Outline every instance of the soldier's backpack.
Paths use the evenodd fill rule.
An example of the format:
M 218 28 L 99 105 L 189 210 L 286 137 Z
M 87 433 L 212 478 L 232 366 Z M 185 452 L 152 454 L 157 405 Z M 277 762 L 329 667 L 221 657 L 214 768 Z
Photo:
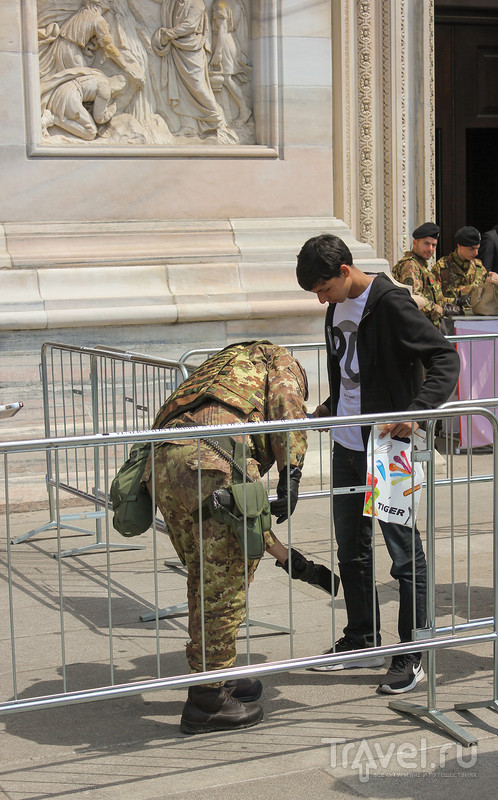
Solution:
M 129 537 L 141 535 L 151 527 L 155 510 L 148 490 L 142 479 L 152 446 L 148 443 L 136 443 L 131 449 L 128 458 L 119 470 L 111 483 L 110 492 L 110 498 L 114 512 L 113 521 L 113 526 L 122 536 Z

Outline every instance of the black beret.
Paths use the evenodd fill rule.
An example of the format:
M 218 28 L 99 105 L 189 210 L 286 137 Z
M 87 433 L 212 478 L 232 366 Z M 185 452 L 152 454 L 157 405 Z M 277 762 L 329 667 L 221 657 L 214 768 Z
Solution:
M 429 237 L 437 239 L 440 232 L 440 228 L 435 224 L 431 222 L 425 222 L 414 230 L 412 235 L 414 239 L 419 239 Z
M 455 240 L 457 244 L 464 246 L 476 246 L 480 245 L 481 239 L 481 235 L 479 231 L 474 227 L 470 226 L 464 226 L 457 231 L 455 235 Z

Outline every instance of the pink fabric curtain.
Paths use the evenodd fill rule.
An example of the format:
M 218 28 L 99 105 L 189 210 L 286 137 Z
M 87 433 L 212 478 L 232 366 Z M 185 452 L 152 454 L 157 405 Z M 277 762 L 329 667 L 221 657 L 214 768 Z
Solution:
M 457 343 L 457 348 L 461 361 L 461 368 L 458 386 L 458 400 L 476 400 L 498 396 L 498 348 L 495 340 L 470 342 Z M 485 418 L 473 416 L 469 430 L 468 418 L 460 417 L 460 445 L 465 450 L 470 444 L 475 447 L 491 444 L 493 439 L 491 424 Z M 455 321 L 455 335 L 490 334 L 498 335 L 498 320 L 482 318 L 473 321 L 469 320 Z

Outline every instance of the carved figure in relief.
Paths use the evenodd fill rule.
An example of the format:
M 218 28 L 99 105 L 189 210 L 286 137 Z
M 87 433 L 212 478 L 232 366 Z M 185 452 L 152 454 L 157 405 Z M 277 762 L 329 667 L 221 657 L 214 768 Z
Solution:
M 249 119 L 252 112 L 247 102 L 244 90 L 248 85 L 251 68 L 249 63 L 248 40 L 248 22 L 245 7 L 241 0 L 214 0 L 212 7 L 213 51 L 210 64 L 210 75 L 212 86 L 220 92 L 220 100 L 225 112 L 225 116 L 229 122 L 237 127 L 243 126 Z M 231 112 L 230 102 L 224 95 L 223 88 L 234 101 L 236 108 L 235 114 Z
M 115 96 L 123 90 L 126 84 L 126 79 L 122 74 L 108 77 L 98 70 L 83 67 L 64 70 L 51 77 L 41 81 L 42 117 L 42 127 L 45 131 L 53 125 L 71 133 L 84 140 L 91 141 L 97 136 L 98 126 L 109 122 L 116 112 Z
M 147 143 L 162 144 L 171 143 L 174 138 L 158 106 L 152 71 L 151 61 L 157 62 L 157 58 L 151 47 L 150 40 L 151 36 L 146 21 L 136 0 L 110 0 L 109 29 L 121 53 L 138 64 L 145 77 L 144 85 L 134 92 L 127 89 L 117 97 L 117 103 L 119 119 L 113 121 L 121 127 L 125 120 L 121 118 L 125 111 L 128 122 L 126 127 L 134 129 L 128 131 L 127 141 L 133 142 L 135 129 L 143 135 Z M 138 122 L 137 127 L 130 118 L 130 115 Z
M 154 32 L 151 41 L 152 47 L 161 60 L 161 89 L 165 95 L 167 102 L 178 118 L 178 128 L 172 132 L 181 135 L 205 135 L 212 132 L 216 133 L 218 141 L 222 143 L 238 142 L 237 134 L 227 126 L 222 109 L 217 102 L 209 79 L 208 60 L 211 51 L 209 22 L 204 0 L 153 0 L 161 3 L 161 27 Z
M 42 78 L 75 67 L 87 67 L 92 64 L 95 50 L 100 47 L 106 57 L 112 61 L 142 86 L 146 78 L 136 61 L 122 54 L 115 45 L 103 13 L 109 10 L 109 3 L 104 3 L 104 0 L 82 0 L 82 6 L 75 13 L 64 20 L 60 26 L 56 23 L 51 23 L 45 28 L 39 28 L 40 74 Z

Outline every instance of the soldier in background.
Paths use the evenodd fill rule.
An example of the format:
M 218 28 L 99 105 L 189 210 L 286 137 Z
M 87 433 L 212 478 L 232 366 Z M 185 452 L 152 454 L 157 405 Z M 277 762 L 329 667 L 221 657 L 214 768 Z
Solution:
M 236 637 L 246 611 L 245 556 L 230 527 L 211 518 L 205 504 L 214 491 L 233 483 L 233 468 L 220 448 L 212 445 L 213 440 L 196 438 L 165 443 L 156 449 L 154 465 L 156 501 L 163 515 L 172 543 L 188 572 L 189 642 L 185 653 L 192 673 L 233 667 L 236 656 Z M 298 362 L 283 348 L 266 341 L 254 341 L 229 346 L 205 361 L 170 396 L 156 416 L 153 428 L 204 426 L 304 418 L 308 391 L 306 374 Z M 257 724 L 262 719 L 262 707 L 257 703 L 262 691 L 261 682 L 243 678 L 235 681 L 211 683 L 190 687 L 180 724 L 184 734 L 244 728 Z M 277 523 L 283 522 L 296 506 L 302 467 L 307 447 L 306 431 L 294 431 L 289 433 L 254 434 L 246 438 L 247 480 L 259 481 L 276 461 L 279 472 L 276 501 L 271 503 L 271 513 L 277 515 Z M 324 587 L 327 572 L 329 592 L 331 572 L 321 564 L 316 566 L 292 549 L 291 554 L 292 576 Z M 268 530 L 263 535 L 265 548 L 288 571 L 289 550 Z M 202 513 L 202 564 L 200 559 L 199 524 L 199 468 L 201 479 Z M 260 559 L 247 559 L 248 581 L 252 579 Z M 201 603 L 201 571 L 203 576 L 204 608 Z M 150 477 L 150 466 L 143 475 L 146 482 Z M 289 451 L 290 472 L 286 466 Z
M 426 317 L 438 327 L 444 312 L 445 299 L 443 295 L 439 281 L 433 275 L 429 267 L 429 261 L 435 251 L 440 231 L 439 226 L 431 222 L 425 222 L 413 231 L 413 240 L 412 249 L 405 252 L 403 256 L 394 266 L 392 270 L 392 276 L 399 282 L 413 287 L 413 298 Z M 423 301 L 418 302 L 421 297 Z
M 477 257 L 481 240 L 480 232 L 474 227 L 470 226 L 464 226 L 455 233 L 456 249 L 450 254 L 439 259 L 433 269 L 434 278 L 440 282 L 443 294 L 448 301 L 455 303 L 462 308 L 468 307 L 471 290 L 475 287 L 481 286 L 486 282 L 498 283 L 498 273 L 489 273 Z

